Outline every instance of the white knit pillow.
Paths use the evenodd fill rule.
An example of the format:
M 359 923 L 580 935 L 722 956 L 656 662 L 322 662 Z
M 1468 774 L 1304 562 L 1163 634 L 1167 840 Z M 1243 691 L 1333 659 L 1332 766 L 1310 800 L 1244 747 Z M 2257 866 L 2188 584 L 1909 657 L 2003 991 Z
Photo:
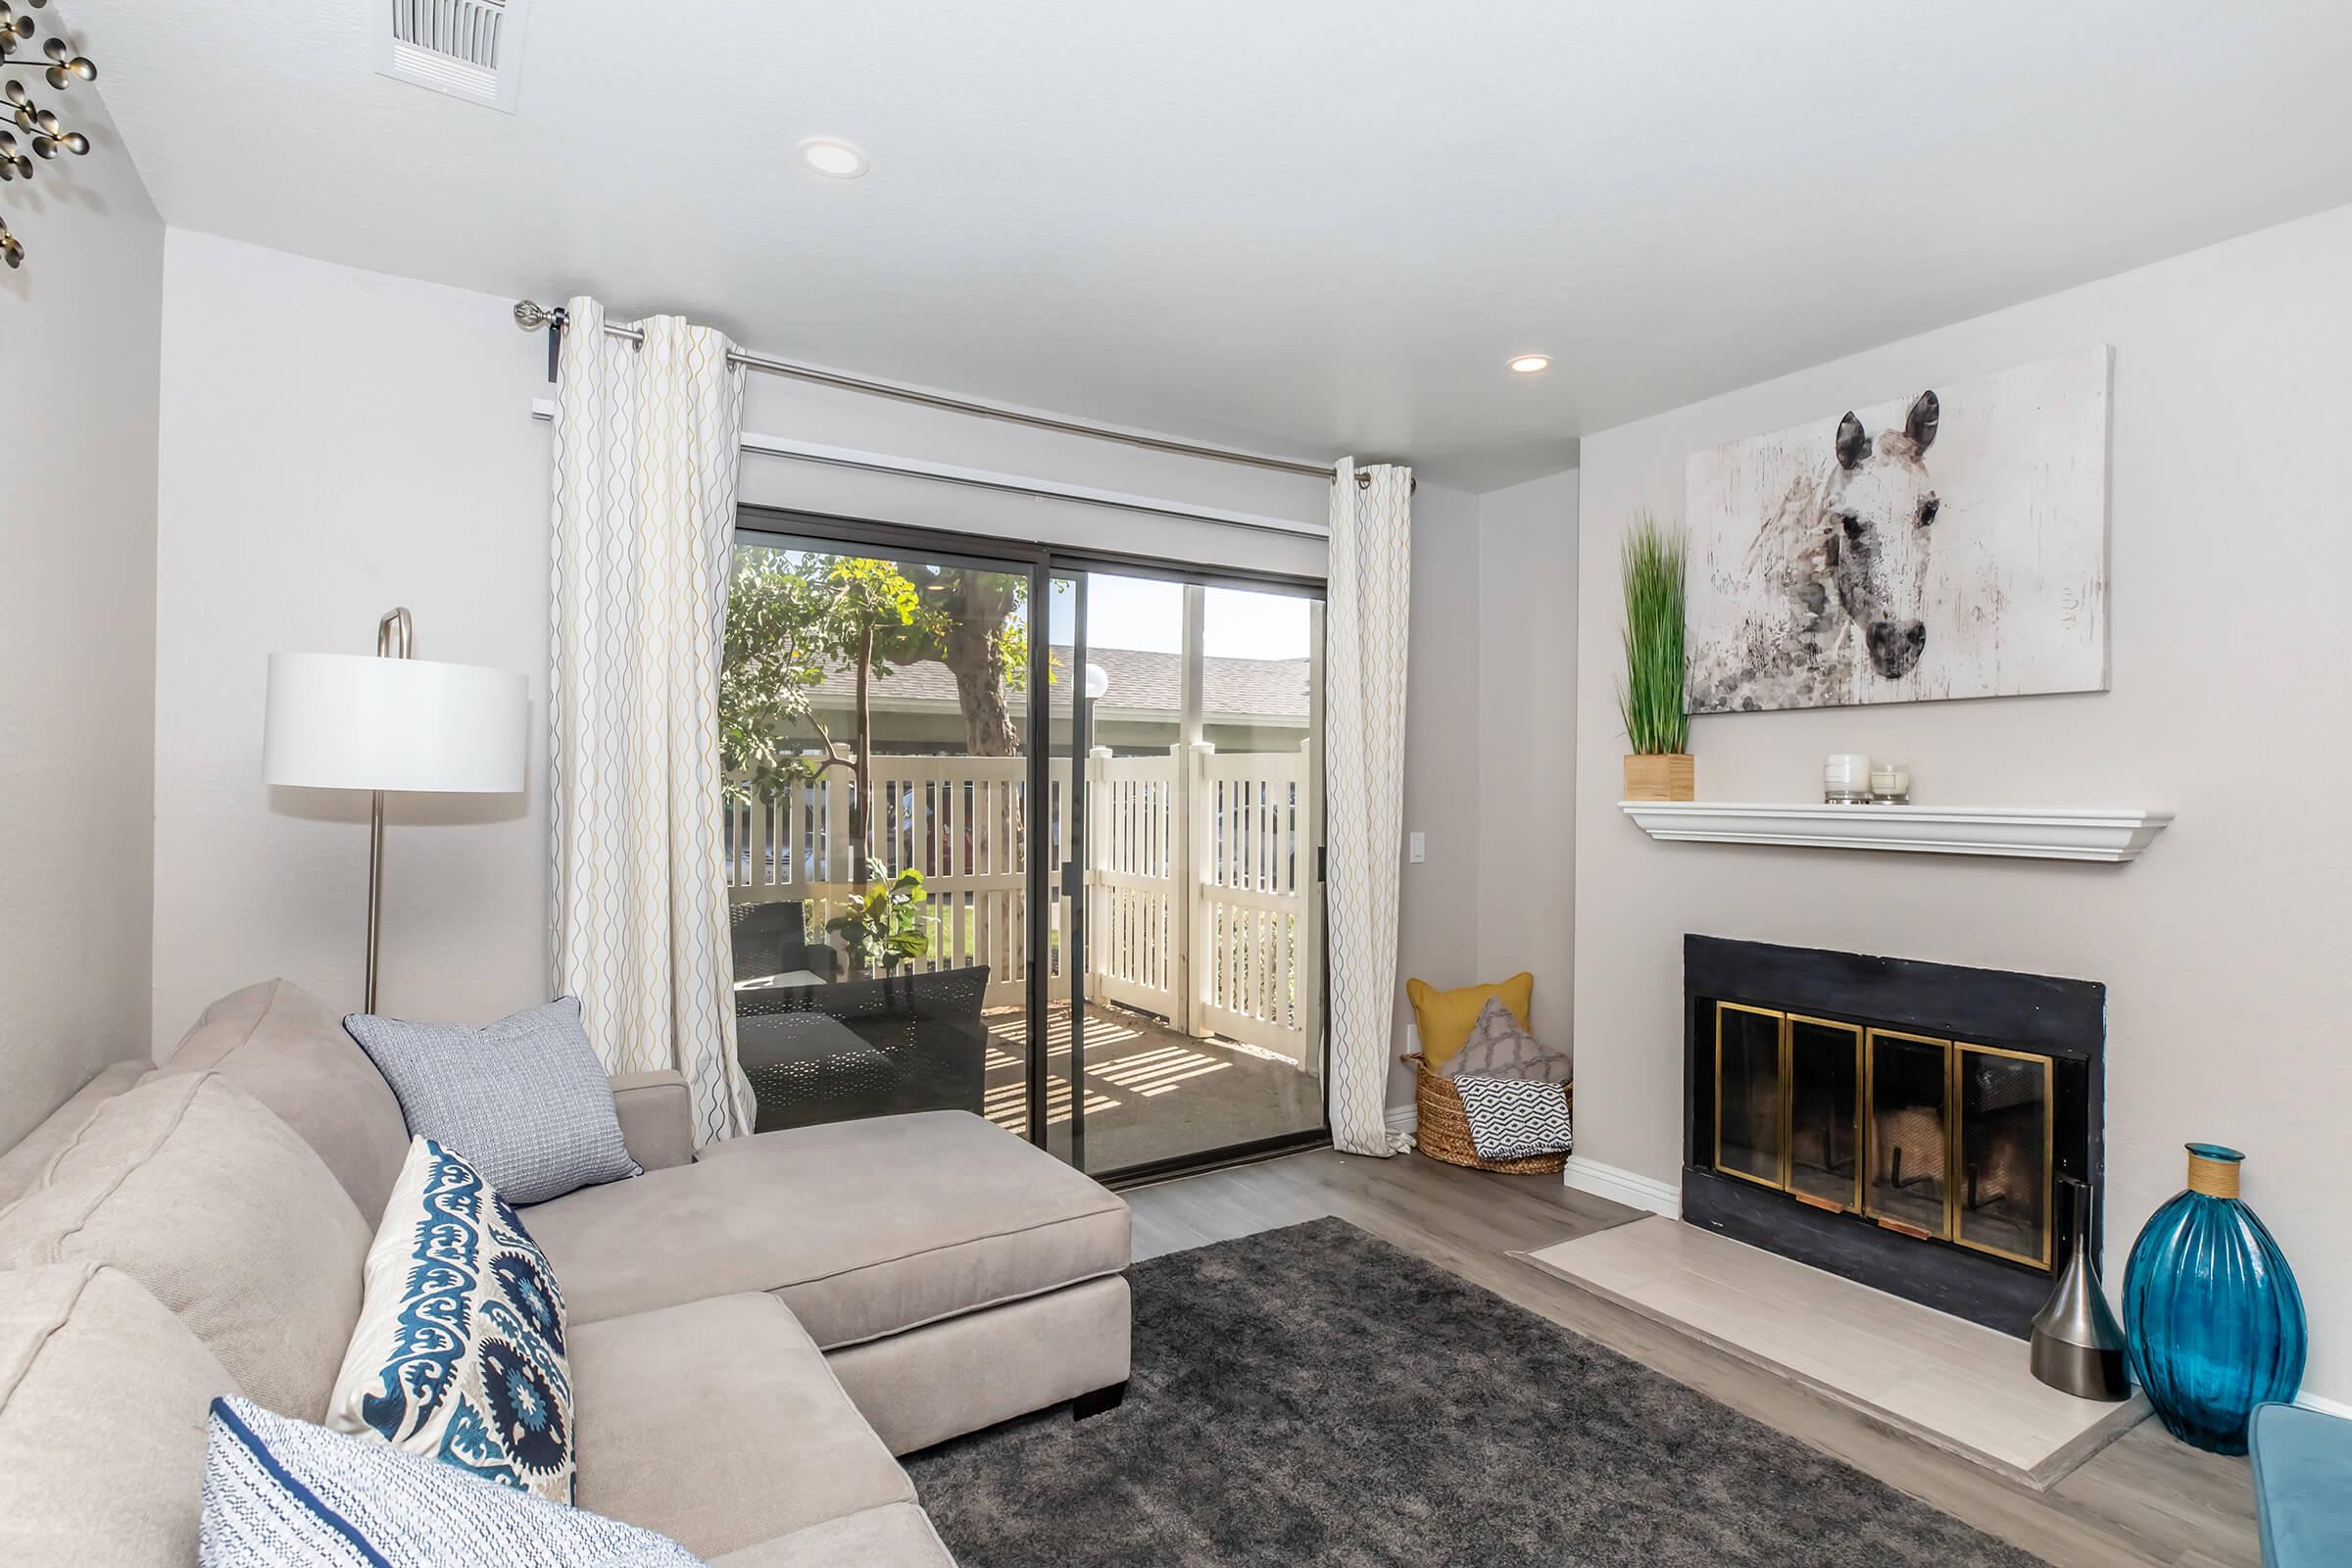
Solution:
M 667 1537 L 470 1478 L 452 1469 L 305 1423 L 277 1417 L 237 1396 L 214 1400 L 199 1540 L 200 1568 L 700 1568 L 700 1561 Z

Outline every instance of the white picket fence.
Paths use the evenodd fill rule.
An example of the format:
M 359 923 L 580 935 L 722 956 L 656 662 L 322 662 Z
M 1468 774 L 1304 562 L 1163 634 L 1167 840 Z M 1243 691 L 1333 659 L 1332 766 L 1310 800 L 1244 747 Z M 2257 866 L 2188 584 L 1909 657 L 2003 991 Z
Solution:
M 1309 923 L 1321 907 L 1316 887 L 1314 804 L 1307 742 L 1295 754 L 1206 754 L 1199 759 L 1202 771 L 1197 792 L 1200 873 L 1196 929 L 1196 976 L 1202 983 L 1204 1020 L 1214 1032 L 1273 1049 L 1304 1064 L 1313 1054 L 1308 1033 L 1321 1001 L 1320 935 Z
M 1185 938 L 1177 929 L 1174 890 L 1179 848 L 1176 754 L 1116 759 L 1100 750 L 1090 758 L 1088 890 L 1090 919 L 1088 949 L 1089 994 L 1181 1021 L 1179 991 Z
M 1121 759 L 1100 749 L 1088 759 L 1088 995 L 1159 1014 L 1185 1033 L 1226 1036 L 1316 1069 L 1321 942 L 1316 876 L 1315 776 L 1310 751 L 1220 754 L 1207 746 Z M 924 874 L 934 942 L 927 967 L 990 966 L 987 1005 L 1019 1005 L 1028 980 L 1026 857 L 1033 840 L 1063 860 L 1071 773 L 1068 758 L 1051 761 L 1047 800 L 1032 817 L 1026 758 L 876 757 L 869 858 L 896 871 L 911 866 Z M 733 903 L 809 900 L 811 937 L 850 892 L 849 775 L 839 770 L 725 811 L 728 885 Z M 1069 901 L 1049 902 L 1049 994 L 1066 999 Z
M 868 861 L 896 871 L 911 867 L 924 874 L 933 943 L 927 968 L 989 966 L 986 1006 L 1018 1004 L 1024 998 L 1028 972 L 1025 915 L 1027 901 L 1028 762 L 1021 758 L 878 756 L 873 763 L 874 808 L 868 827 Z M 760 801 L 726 808 L 727 879 L 733 904 L 799 899 L 811 902 L 809 936 L 816 941 L 844 899 L 854 894 L 850 824 L 853 786 L 847 771 L 835 769 L 813 782 L 796 782 Z M 1054 767 L 1046 816 L 1047 843 L 1058 843 L 1070 769 L 1063 760 Z M 1058 932 L 1066 927 L 1066 901 L 1055 899 L 1049 917 L 1056 934 L 1052 951 L 1058 965 Z M 1054 995 L 1068 996 L 1067 976 L 1055 974 Z

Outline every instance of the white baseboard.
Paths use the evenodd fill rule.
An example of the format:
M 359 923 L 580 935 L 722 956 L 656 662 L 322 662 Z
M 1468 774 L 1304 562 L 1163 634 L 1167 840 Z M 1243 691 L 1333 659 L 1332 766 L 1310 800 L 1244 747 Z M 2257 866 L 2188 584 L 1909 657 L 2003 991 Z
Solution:
M 1392 1132 L 1412 1136 L 1417 1131 L 1417 1106 L 1411 1102 L 1401 1105 L 1388 1107 L 1385 1119 L 1388 1129 Z
M 2352 1419 L 2352 1403 L 2304 1392 L 2297 1395 L 2295 1404 L 2342 1418 Z
M 1572 1154 L 1565 1163 L 1562 1180 L 1567 1187 L 1673 1218 L 1680 1217 L 1680 1186 Z

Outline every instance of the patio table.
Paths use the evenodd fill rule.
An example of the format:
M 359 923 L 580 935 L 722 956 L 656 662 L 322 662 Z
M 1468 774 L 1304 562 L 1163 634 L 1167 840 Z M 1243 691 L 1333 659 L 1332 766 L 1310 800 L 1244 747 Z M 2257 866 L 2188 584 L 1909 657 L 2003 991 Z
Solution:
M 760 976 L 736 982 L 733 989 L 738 992 L 791 988 L 827 984 L 826 978 L 808 969 L 802 968 L 775 974 Z

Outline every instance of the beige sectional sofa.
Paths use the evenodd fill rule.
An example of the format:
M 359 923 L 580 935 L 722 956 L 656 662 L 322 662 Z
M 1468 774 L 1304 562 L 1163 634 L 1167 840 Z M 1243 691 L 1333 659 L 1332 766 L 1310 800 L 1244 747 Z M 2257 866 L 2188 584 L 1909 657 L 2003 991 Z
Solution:
M 674 1073 L 614 1080 L 624 1136 L 646 1174 L 523 1209 L 567 1298 L 579 1506 L 661 1532 L 726 1568 L 936 1565 L 950 1562 L 895 1455 L 1066 1400 L 1082 1414 L 1114 1403 L 1129 1370 L 1129 1214 L 1120 1199 L 1020 1140 L 965 1113 L 936 1112 L 805 1128 L 731 1141 L 693 1156 L 686 1089 Z M 0 1562 L 193 1563 L 208 1400 L 232 1390 L 289 1415 L 318 1420 L 360 1306 L 362 1261 L 408 1144 L 397 1102 L 331 1012 L 290 984 L 273 980 L 216 1003 L 158 1070 L 109 1068 L 0 1162 Z

